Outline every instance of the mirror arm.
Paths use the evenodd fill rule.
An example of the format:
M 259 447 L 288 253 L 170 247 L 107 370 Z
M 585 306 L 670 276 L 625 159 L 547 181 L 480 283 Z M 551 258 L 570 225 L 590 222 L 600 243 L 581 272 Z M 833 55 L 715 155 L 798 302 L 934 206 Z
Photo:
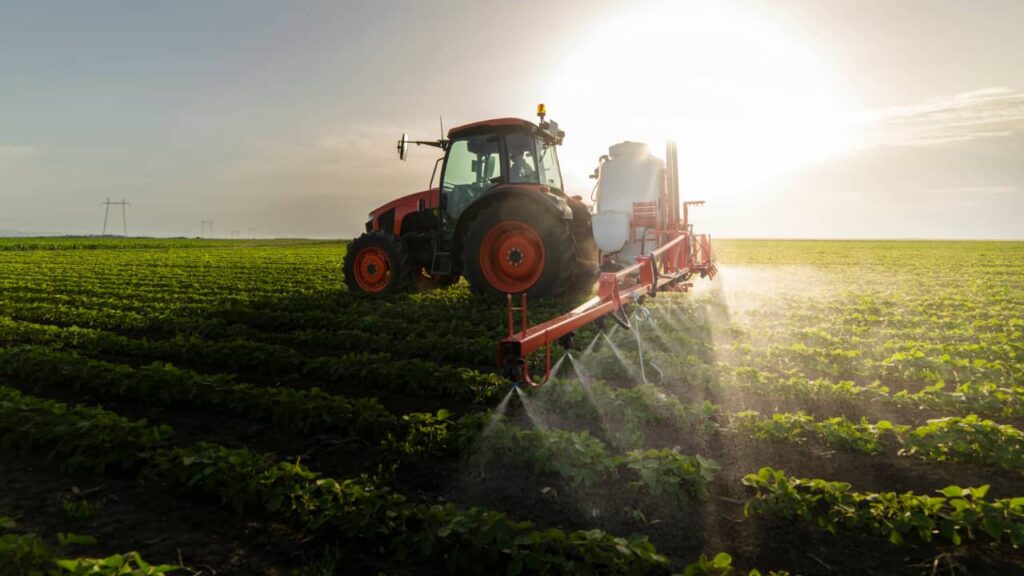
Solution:
M 433 188 L 433 184 L 437 171 L 439 165 L 444 158 L 443 156 L 438 158 L 435 162 L 434 169 L 433 169 L 428 190 Z
M 440 139 L 435 141 L 409 141 L 410 144 L 422 145 L 426 145 L 435 147 L 439 148 L 443 150 L 446 149 L 449 141 L 446 139 Z

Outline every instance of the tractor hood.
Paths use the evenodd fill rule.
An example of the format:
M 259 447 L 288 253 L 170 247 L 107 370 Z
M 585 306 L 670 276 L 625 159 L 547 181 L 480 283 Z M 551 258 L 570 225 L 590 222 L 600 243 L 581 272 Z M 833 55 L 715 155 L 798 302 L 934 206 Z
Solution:
M 400 197 L 381 206 L 370 212 L 366 225 L 366 231 L 382 230 L 396 234 L 400 233 L 401 223 L 405 215 L 423 210 L 437 208 L 439 201 L 439 188 L 433 188 Z

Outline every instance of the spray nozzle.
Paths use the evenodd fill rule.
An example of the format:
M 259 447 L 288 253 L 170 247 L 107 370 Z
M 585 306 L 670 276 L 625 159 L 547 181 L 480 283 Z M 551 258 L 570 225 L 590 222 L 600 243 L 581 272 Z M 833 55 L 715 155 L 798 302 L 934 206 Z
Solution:
M 579 350 L 575 336 L 575 332 L 571 332 L 559 338 L 558 342 L 567 352 L 573 350 Z

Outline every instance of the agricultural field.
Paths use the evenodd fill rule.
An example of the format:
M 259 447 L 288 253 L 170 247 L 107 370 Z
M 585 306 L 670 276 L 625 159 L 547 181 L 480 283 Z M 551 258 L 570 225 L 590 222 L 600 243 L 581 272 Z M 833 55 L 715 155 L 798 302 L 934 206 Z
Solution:
M 504 303 L 472 295 L 465 284 L 379 300 L 349 295 L 341 279 L 344 242 L 76 239 L 0 239 L 0 574 L 438 574 L 971 574 L 1024 574 L 1024 242 L 717 241 L 720 274 L 713 281 L 696 279 L 690 293 L 661 293 L 634 317 L 635 332 L 608 323 L 577 335 L 581 349 L 561 358 L 551 383 L 534 390 L 513 390 L 494 369 L 496 342 L 506 331 Z M 533 323 L 565 311 L 575 302 L 531 302 Z

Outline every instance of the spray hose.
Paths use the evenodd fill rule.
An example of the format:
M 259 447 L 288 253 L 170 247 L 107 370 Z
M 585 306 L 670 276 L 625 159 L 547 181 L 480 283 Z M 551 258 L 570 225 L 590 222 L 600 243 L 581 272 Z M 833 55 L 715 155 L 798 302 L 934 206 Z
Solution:
M 645 365 L 643 344 L 640 332 L 641 324 L 650 320 L 650 310 L 643 306 L 638 306 L 633 315 L 632 330 L 635 336 L 637 343 L 641 378 L 644 383 L 650 383 L 647 378 Z M 656 385 L 661 386 L 664 380 L 664 372 L 651 360 L 650 365 L 658 374 L 658 381 Z

